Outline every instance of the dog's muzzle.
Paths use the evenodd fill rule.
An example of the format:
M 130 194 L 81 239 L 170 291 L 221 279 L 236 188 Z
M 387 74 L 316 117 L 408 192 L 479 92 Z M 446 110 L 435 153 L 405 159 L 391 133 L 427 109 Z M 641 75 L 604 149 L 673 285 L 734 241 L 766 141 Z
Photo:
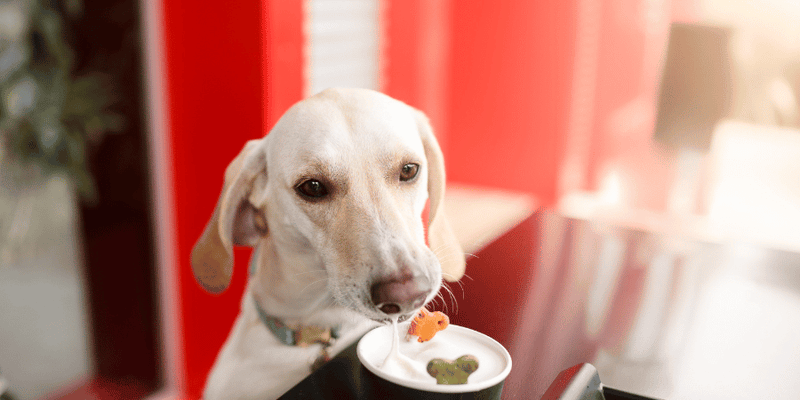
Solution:
M 425 301 L 431 290 L 431 285 L 427 278 L 423 276 L 415 276 L 408 272 L 402 273 L 392 274 L 375 280 L 371 287 L 371 299 L 376 308 L 389 316 L 400 314 L 408 314 L 413 312 L 424 305 Z

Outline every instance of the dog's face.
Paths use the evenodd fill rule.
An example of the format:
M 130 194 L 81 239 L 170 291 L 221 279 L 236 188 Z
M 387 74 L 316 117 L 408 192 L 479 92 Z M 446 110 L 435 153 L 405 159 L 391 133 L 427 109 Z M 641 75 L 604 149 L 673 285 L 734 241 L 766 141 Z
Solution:
M 208 253 L 207 244 L 228 246 L 224 236 L 231 232 L 231 243 L 257 245 L 269 239 L 279 258 L 302 260 L 303 268 L 322 268 L 327 275 L 327 289 L 337 302 L 376 320 L 383 320 L 391 316 L 408 317 L 437 294 L 441 283 L 443 264 L 450 280 L 458 279 L 463 272 L 463 255 L 446 222 L 430 227 L 431 243 L 442 246 L 440 255 L 456 259 L 444 264 L 426 244 L 422 214 L 431 191 L 431 220 L 440 209 L 445 177 L 440 152 L 423 115 L 409 106 L 376 92 L 338 89 L 325 91 L 292 107 L 280 120 L 266 138 L 248 144 L 226 173 L 226 186 L 215 214 L 193 253 L 193 266 L 200 282 L 212 291 L 217 289 L 218 272 L 208 272 L 206 259 L 225 259 Z M 210 228 L 212 238 L 204 241 Z M 439 211 L 439 221 L 446 221 Z

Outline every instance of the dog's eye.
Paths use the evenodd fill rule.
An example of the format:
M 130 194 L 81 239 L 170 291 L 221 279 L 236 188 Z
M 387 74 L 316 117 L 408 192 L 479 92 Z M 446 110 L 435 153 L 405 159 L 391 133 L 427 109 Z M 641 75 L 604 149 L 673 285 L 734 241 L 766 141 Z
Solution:
M 400 180 L 405 182 L 413 180 L 417 175 L 419 171 L 419 165 L 414 163 L 408 163 L 402 167 L 400 176 Z
M 297 186 L 296 190 L 302 195 L 308 198 L 314 199 L 318 199 L 323 197 L 328 194 L 328 190 L 323 183 L 319 181 L 314 179 L 310 179 L 305 181 Z

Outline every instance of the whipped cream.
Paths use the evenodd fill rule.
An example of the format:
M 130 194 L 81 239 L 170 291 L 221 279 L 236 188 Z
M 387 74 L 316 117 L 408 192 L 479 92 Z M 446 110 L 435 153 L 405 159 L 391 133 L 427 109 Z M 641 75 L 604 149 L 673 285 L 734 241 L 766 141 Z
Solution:
M 397 316 L 392 320 L 392 340 L 391 349 L 381 365 L 377 367 L 389 374 L 402 377 L 409 379 L 437 382 L 435 379 L 426 372 L 427 362 L 423 362 L 412 359 L 399 351 L 400 345 L 398 322 Z
M 468 383 L 472 384 L 491 379 L 501 374 L 508 363 L 503 356 L 474 335 L 464 335 L 461 330 L 448 328 L 439 332 L 429 341 L 420 343 L 415 340 L 400 339 L 399 329 L 408 329 L 408 323 L 400 325 L 394 319 L 391 327 L 391 346 L 387 354 L 383 349 L 384 358 L 377 358 L 382 361 L 375 362 L 376 367 L 387 374 L 401 379 L 436 385 L 436 379 L 428 374 L 426 369 L 429 361 L 435 358 L 454 360 L 464 355 L 470 354 L 477 358 L 480 366 L 468 379 Z M 389 338 L 384 336 L 384 342 Z

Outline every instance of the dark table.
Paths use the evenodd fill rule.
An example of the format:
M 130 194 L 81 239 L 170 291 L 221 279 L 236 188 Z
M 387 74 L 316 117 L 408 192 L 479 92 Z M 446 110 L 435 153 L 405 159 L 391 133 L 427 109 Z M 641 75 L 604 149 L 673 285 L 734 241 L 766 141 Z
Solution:
M 368 376 L 368 371 L 361 365 L 356 353 L 357 342 L 355 342 L 292 389 L 281 397 L 281 399 L 366 399 L 371 397 L 366 397 L 371 387 L 370 383 L 372 378 Z
M 453 295 L 443 292 L 445 301 L 438 301 L 434 308 L 448 313 L 452 323 L 474 329 L 495 338 L 509 350 L 514 364 L 503 390 L 503 399 L 540 399 L 559 373 L 583 362 L 595 365 L 604 384 L 629 392 L 656 398 L 745 398 L 761 392 L 761 398 L 800 398 L 800 385 L 793 384 L 799 375 L 800 339 L 800 253 L 767 245 L 715 239 L 685 230 L 679 234 L 636 224 L 591 221 L 540 210 L 468 259 L 466 278 L 450 286 Z M 375 398 L 368 395 L 374 382 L 355 356 L 355 344 L 289 392 L 285 398 Z

